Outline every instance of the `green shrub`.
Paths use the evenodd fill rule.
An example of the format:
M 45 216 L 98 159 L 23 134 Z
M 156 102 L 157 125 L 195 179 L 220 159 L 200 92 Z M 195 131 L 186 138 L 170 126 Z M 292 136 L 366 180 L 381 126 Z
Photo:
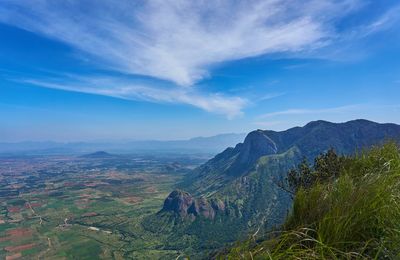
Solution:
M 345 160 L 340 160 L 342 165 L 332 164 L 340 168 L 340 174 L 323 182 L 314 182 L 312 186 L 305 188 L 300 186 L 295 195 L 292 212 L 278 236 L 258 243 L 250 240 L 238 247 L 231 249 L 226 256 L 219 257 L 222 258 L 235 259 L 239 258 L 246 259 L 400 259 L 400 151 L 394 143 L 389 143 L 379 148 L 374 148 L 369 151 Z

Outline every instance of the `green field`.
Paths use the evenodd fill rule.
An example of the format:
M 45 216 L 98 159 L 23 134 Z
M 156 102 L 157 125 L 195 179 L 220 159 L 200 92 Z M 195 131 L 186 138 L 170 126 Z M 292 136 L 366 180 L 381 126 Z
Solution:
M 167 258 L 176 258 L 181 252 L 164 249 L 165 238 L 144 229 L 140 222 L 146 217 L 159 211 L 165 198 L 179 180 L 193 167 L 200 163 L 203 159 L 169 158 L 141 160 L 135 157 L 127 156 L 119 159 L 50 158 L 39 158 L 1 159 L 0 220 L 0 258 L 31 259 L 35 258 L 46 259 L 115 259 L 138 258 L 142 259 Z M 167 165 L 178 160 L 180 166 L 172 169 Z

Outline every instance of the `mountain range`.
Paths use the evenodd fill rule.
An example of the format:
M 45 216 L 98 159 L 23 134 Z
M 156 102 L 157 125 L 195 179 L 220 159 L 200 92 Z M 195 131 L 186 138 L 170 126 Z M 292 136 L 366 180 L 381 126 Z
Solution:
M 310 162 L 319 154 L 333 148 L 338 154 L 349 155 L 390 140 L 400 143 L 400 126 L 393 124 L 381 124 L 365 120 L 354 120 L 344 123 L 333 123 L 325 121 L 313 121 L 302 127 L 297 127 L 282 131 L 257 130 L 248 134 L 243 142 L 228 148 L 192 172 L 166 199 L 163 207 L 157 214 L 147 219 L 145 227 L 151 230 L 153 226 L 158 228 L 152 231 L 170 234 L 165 247 L 175 249 L 182 245 L 182 236 L 188 245 L 194 251 L 202 249 L 212 249 L 248 236 L 250 232 L 266 232 L 278 227 L 283 223 L 291 208 L 292 200 L 291 195 L 279 185 L 285 178 L 288 171 L 304 159 Z
M 47 141 L 49 142 L 35 142 L 31 141 L 11 143 L 4 142 L 0 143 L 0 153 L 22 153 L 45 154 L 83 154 L 92 153 L 98 151 L 105 151 L 115 153 L 210 153 L 215 154 L 228 146 L 231 146 L 243 140 L 246 134 L 227 133 L 208 137 L 197 137 L 185 140 L 173 140 L 167 141 L 153 140 L 131 141 L 120 141 L 108 142 L 104 141 L 94 142 L 73 142 L 67 143 Z

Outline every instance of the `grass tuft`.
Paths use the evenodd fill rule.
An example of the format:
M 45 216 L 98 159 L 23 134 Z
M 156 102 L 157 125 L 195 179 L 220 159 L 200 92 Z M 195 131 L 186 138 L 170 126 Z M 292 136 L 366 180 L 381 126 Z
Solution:
M 267 240 L 256 242 L 250 240 L 233 248 L 225 255 L 218 257 L 224 259 L 400 259 L 400 152 L 395 143 L 389 143 L 381 147 L 377 147 L 342 161 L 342 168 L 339 176 L 327 182 L 317 182 L 307 189 L 303 188 L 298 189 L 295 195 L 292 212 L 279 234 Z

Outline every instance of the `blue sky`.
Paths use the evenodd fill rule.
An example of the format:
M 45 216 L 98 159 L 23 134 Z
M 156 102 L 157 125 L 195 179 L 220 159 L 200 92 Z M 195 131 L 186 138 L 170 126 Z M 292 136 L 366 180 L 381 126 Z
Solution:
M 380 122 L 400 123 L 400 2 L 393 0 L 301 0 L 200 1 L 166 0 L 153 1 L 69 0 L 61 1 L 39 0 L 1 0 L 0 5 L 0 141 L 43 140 L 71 141 L 86 140 L 149 139 L 177 139 L 231 132 L 247 132 L 257 128 L 281 130 L 319 119 L 340 122 L 358 118 L 364 118 Z

